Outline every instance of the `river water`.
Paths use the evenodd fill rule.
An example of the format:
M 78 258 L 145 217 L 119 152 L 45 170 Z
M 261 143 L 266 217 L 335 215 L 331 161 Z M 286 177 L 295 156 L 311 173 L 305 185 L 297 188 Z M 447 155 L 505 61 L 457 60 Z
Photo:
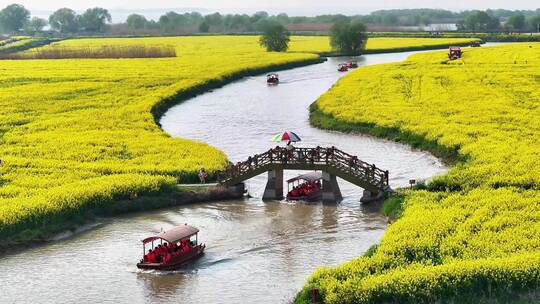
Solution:
M 100 220 L 97 225 L 85 232 L 0 259 L 0 303 L 181 303 L 284 303 L 291 300 L 310 274 L 318 267 L 336 265 L 361 255 L 381 238 L 387 225 L 375 206 L 364 206 L 359 203 L 362 190 L 340 180 L 344 201 L 338 204 L 270 202 L 262 202 L 260 196 L 264 186 L 265 175 L 248 181 L 251 199 L 185 206 Z M 392 186 L 406 186 L 410 178 L 429 178 L 447 170 L 438 160 L 429 154 L 412 150 L 406 146 L 366 136 L 341 134 L 312 128 L 308 122 L 308 106 L 333 85 L 344 74 L 336 72 L 336 65 L 344 58 L 331 58 L 326 63 L 280 72 L 281 85 L 273 87 L 266 86 L 265 76 L 250 77 L 190 100 L 171 109 L 161 120 L 162 128 L 172 136 L 204 141 L 225 151 L 232 161 L 240 161 L 250 155 L 262 152 L 275 145 L 267 141 L 273 134 L 283 130 L 294 131 L 304 139 L 300 146 L 333 145 L 390 172 Z M 199 238 L 207 244 L 206 254 L 191 265 L 174 272 L 139 271 L 134 264 L 141 258 L 142 250 L 140 240 L 159 231 L 187 222 L 202 229 Z M 404 60 L 410 53 L 366 55 L 358 59 L 360 66 Z M 287 172 L 289 177 L 299 172 Z

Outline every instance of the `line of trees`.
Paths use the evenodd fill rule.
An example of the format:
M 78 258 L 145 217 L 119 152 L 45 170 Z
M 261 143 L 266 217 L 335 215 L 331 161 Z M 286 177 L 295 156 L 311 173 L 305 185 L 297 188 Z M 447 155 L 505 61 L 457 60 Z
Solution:
M 463 30 L 467 30 L 475 32 L 480 31 L 512 31 L 521 32 L 525 31 L 534 32 L 540 32 L 540 12 L 536 15 L 526 15 L 522 13 L 513 14 L 505 18 L 504 22 L 501 22 L 501 17 L 491 14 L 487 11 L 474 11 L 467 15 L 460 25 Z
M 49 16 L 48 20 L 37 17 L 31 17 L 30 11 L 20 4 L 13 4 L 6 7 L 0 11 L 0 32 L 8 34 L 21 33 L 25 33 L 33 35 L 43 31 L 49 25 L 52 30 L 65 34 L 86 33 L 104 33 L 112 20 L 110 13 L 105 9 L 96 7 L 88 9 L 83 13 L 79 15 L 74 10 L 67 8 L 63 8 L 59 9 Z
M 163 15 L 157 20 L 148 20 L 145 16 L 138 14 L 131 14 L 125 23 L 112 25 L 110 13 L 106 9 L 100 8 L 91 8 L 79 15 L 74 10 L 67 8 L 62 8 L 54 12 L 47 20 L 36 17 L 32 18 L 30 13 L 24 6 L 13 3 L 0 11 L 0 31 L 4 33 L 22 33 L 35 34 L 47 29 L 64 34 L 72 34 L 83 33 L 88 34 L 109 32 L 114 33 L 124 30 L 133 33 L 144 33 L 167 34 L 206 32 L 220 33 L 227 32 L 262 32 L 271 25 L 277 23 L 287 26 L 310 24 L 324 24 L 328 28 L 332 25 L 338 23 L 356 22 L 365 24 L 369 26 L 377 25 L 390 26 L 413 26 L 426 25 L 432 23 L 456 23 L 462 31 L 521 31 L 540 32 L 540 9 L 524 11 L 496 10 L 454 12 L 446 10 L 432 9 L 379 10 L 367 15 L 346 16 L 339 14 L 310 17 L 291 17 L 286 14 L 270 15 L 265 12 L 258 12 L 252 15 L 242 14 L 228 14 L 224 15 L 217 13 L 205 15 L 196 12 L 186 13 L 169 12 Z
M 303 17 L 290 17 L 286 14 L 280 14 L 272 16 L 265 12 L 258 12 L 252 15 L 242 14 L 231 14 L 223 15 L 219 13 L 215 13 L 204 16 L 202 14 L 195 12 L 181 14 L 174 12 L 168 12 L 160 17 L 158 21 L 148 20 L 142 15 L 138 14 L 133 14 L 128 16 L 126 24 L 129 29 L 134 30 L 160 30 L 166 33 L 173 33 L 186 28 L 191 28 L 203 33 L 210 32 L 263 32 L 269 27 L 278 23 L 284 25 L 300 22 L 297 21 Z
M 286 13 L 272 16 L 265 12 L 259 12 L 252 15 L 223 15 L 216 13 L 204 16 L 198 13 L 187 13 L 181 14 L 170 12 L 160 17 L 158 21 L 147 20 L 143 15 L 134 14 L 129 16 L 126 25 L 131 31 L 144 30 L 158 30 L 168 33 L 174 33 L 180 29 L 191 28 L 201 32 L 263 32 L 269 24 L 279 23 L 286 26 L 297 24 L 333 24 L 347 22 L 354 22 L 372 25 L 405 26 L 414 26 L 427 25 L 433 22 L 448 23 L 456 23 L 461 31 L 521 31 L 540 32 L 539 22 L 540 18 L 540 9 L 533 11 L 513 11 L 501 10 L 469 11 L 458 13 L 443 10 L 427 9 L 409 9 L 407 10 L 391 10 L 377 11 L 365 16 L 323 15 L 312 17 L 289 17 Z

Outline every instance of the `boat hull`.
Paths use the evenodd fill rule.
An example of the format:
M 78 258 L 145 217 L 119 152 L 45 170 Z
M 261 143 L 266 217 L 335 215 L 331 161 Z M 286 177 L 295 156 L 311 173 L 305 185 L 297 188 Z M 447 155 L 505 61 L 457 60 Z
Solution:
M 304 201 L 311 202 L 318 201 L 322 199 L 322 191 L 317 191 L 317 192 L 310 194 L 312 195 L 306 196 L 294 197 L 289 195 L 287 196 L 287 200 L 290 201 Z
M 168 263 L 164 264 L 165 263 L 138 263 L 137 266 L 140 269 L 155 270 L 168 271 L 175 270 L 179 268 L 188 262 L 192 261 L 198 258 L 204 254 L 205 245 L 200 245 L 189 251 L 191 252 L 184 253 L 174 258 Z

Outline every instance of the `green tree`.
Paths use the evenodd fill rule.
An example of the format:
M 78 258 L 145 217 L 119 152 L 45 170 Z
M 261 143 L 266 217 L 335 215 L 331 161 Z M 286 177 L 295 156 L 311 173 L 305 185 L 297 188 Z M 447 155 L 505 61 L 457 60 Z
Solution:
M 206 15 L 204 18 L 204 20 L 210 27 L 214 27 L 218 28 L 223 26 L 223 17 L 222 15 L 218 13 L 214 13 L 215 14 Z
M 77 14 L 72 9 L 66 8 L 61 8 L 53 13 L 49 18 L 49 23 L 52 28 L 62 33 L 74 33 L 78 32 L 79 28 L 79 24 Z
M 210 26 L 206 20 L 202 22 L 199 26 L 199 32 L 204 33 L 208 33 L 210 29 Z
M 136 14 L 132 14 L 128 16 L 127 21 L 127 26 L 131 29 L 142 29 L 146 27 L 147 27 L 148 21 L 143 15 Z
M 88 9 L 80 16 L 80 23 L 84 30 L 90 32 L 95 32 L 100 33 L 105 32 L 107 24 L 111 22 L 112 18 L 108 10 L 101 8 L 98 7 L 94 8 Z
M 332 27 L 330 35 L 330 43 L 333 49 L 341 53 L 346 54 L 361 54 L 365 47 L 367 42 L 367 38 L 366 29 L 365 25 L 361 23 L 356 21 L 350 22 L 342 22 L 337 23 Z
M 280 13 L 275 17 L 276 21 L 277 21 L 282 24 L 288 24 L 290 21 L 290 19 L 288 15 L 284 13 Z
M 526 19 L 524 15 L 523 14 L 520 14 L 516 15 L 509 17 L 506 23 L 506 25 L 510 27 L 512 30 L 521 31 L 519 30 L 524 30 L 526 26 Z
M 528 27 L 532 32 L 536 32 L 540 33 L 540 15 L 536 16 L 528 17 L 527 22 Z
M 24 6 L 17 4 L 12 4 L 0 11 L 0 26 L 4 31 L 9 32 L 17 32 L 21 30 L 28 21 L 30 17 L 30 13 Z
M 25 24 L 24 28 L 26 33 L 30 34 L 32 35 L 42 31 L 44 27 L 48 24 L 47 20 L 37 17 L 33 17 L 32 19 Z
M 499 19 L 490 15 L 486 12 L 482 11 L 474 11 L 465 17 L 464 22 L 465 29 L 472 30 L 473 32 L 481 30 L 495 30 L 499 28 L 500 24 Z
M 288 50 L 290 39 L 290 34 L 285 27 L 281 24 L 276 22 L 267 26 L 262 35 L 260 39 L 260 45 L 266 48 L 270 52 L 284 52 Z

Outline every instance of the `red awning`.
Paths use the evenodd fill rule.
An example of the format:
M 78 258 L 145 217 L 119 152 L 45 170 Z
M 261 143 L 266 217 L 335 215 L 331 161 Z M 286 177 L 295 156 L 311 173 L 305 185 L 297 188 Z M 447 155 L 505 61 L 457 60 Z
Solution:
M 322 173 L 320 172 L 313 172 L 311 173 L 300 175 L 287 181 L 287 183 L 291 183 L 296 181 L 303 180 L 308 181 L 308 182 L 320 180 L 322 177 Z
M 142 242 L 145 243 L 151 242 L 155 240 L 162 239 L 170 243 L 176 242 L 180 240 L 188 238 L 198 233 L 200 229 L 187 225 L 176 227 L 167 231 L 162 232 L 155 236 L 150 237 L 143 240 Z

